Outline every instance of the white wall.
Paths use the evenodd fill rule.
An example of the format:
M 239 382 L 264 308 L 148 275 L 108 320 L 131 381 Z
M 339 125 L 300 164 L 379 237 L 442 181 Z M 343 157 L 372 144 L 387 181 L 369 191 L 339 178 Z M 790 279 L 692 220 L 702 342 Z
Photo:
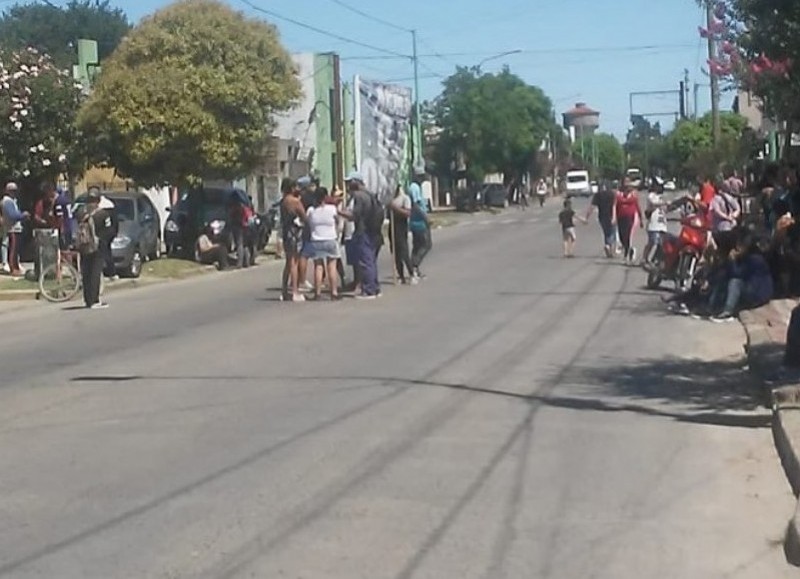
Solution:
M 306 160 L 309 151 L 316 148 L 316 128 L 313 122 L 309 123 L 316 102 L 314 76 L 314 53 L 309 53 L 291 55 L 298 73 L 298 78 L 301 84 L 302 95 L 298 105 L 293 109 L 275 117 L 276 125 L 274 135 L 280 138 L 294 140 L 300 144 L 300 160 Z M 327 110 L 321 112 L 327 115 Z

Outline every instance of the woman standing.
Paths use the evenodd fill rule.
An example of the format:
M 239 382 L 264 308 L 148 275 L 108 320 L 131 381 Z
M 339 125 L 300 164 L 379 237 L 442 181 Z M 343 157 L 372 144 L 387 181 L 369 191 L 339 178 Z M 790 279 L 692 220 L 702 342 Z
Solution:
M 623 251 L 623 259 L 628 263 L 635 263 L 636 252 L 631 242 L 633 231 L 638 219 L 639 226 L 643 228 L 644 222 L 640 205 L 635 189 L 627 178 L 623 180 L 622 190 L 618 193 L 616 201 L 616 211 L 618 228 L 620 240 Z
M 324 188 L 319 188 L 314 192 L 313 205 L 309 209 L 307 213 L 308 240 L 303 249 L 303 256 L 314 262 L 314 300 L 321 297 L 323 278 L 326 271 L 332 299 L 339 300 L 339 284 L 337 266 L 337 262 L 340 258 L 339 245 L 337 241 L 338 233 L 337 223 L 338 217 L 338 208 L 334 205 L 325 203 L 328 193 Z

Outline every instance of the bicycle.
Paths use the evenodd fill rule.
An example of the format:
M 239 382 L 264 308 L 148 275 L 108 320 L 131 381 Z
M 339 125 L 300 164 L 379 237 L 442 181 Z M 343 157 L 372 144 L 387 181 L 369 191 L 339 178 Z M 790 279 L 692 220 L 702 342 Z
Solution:
M 80 273 L 80 253 L 73 250 L 62 250 L 58 248 L 56 262 L 42 269 L 39 278 L 39 295 L 48 301 L 54 303 L 62 303 L 74 299 L 83 289 L 82 277 Z M 104 293 L 105 280 L 101 275 L 100 296 Z
M 39 295 L 45 298 L 48 302 L 61 303 L 72 300 L 82 289 L 82 281 L 80 273 L 80 256 L 78 252 L 70 251 L 63 251 L 59 249 L 57 253 L 57 258 L 55 262 L 42 269 L 39 278 Z

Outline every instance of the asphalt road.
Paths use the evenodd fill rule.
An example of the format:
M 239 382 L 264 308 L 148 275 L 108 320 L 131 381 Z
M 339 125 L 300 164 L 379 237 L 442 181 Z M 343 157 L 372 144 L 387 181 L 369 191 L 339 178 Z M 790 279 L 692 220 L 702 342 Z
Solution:
M 436 232 L 426 281 L 418 287 L 387 287 L 384 298 L 371 302 L 284 304 L 277 301 L 278 267 L 273 266 L 111 295 L 112 307 L 102 312 L 39 306 L 0 316 L 0 578 L 304 578 L 308 579 L 513 578 L 776 578 L 797 576 L 784 562 L 780 541 L 794 502 L 771 443 L 768 412 L 759 409 L 742 367 L 743 332 L 737 324 L 718 325 L 665 315 L 657 294 L 642 290 L 643 272 L 601 259 L 598 225 L 579 228 L 578 258 L 562 260 L 555 203 L 544 209 L 468 218 L 463 224 Z

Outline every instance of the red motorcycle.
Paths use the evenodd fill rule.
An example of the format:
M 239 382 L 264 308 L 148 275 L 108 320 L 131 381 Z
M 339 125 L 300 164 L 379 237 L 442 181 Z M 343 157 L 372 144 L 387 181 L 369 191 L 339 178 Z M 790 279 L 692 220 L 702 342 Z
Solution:
M 695 212 L 684 216 L 681 220 L 681 229 L 679 235 L 665 234 L 660 245 L 656 250 L 654 257 L 648 268 L 647 287 L 651 289 L 658 289 L 663 281 L 668 280 L 675 283 L 675 287 L 678 292 L 685 292 L 692 288 L 697 277 L 698 267 L 708 242 L 708 227 L 703 214 Z

